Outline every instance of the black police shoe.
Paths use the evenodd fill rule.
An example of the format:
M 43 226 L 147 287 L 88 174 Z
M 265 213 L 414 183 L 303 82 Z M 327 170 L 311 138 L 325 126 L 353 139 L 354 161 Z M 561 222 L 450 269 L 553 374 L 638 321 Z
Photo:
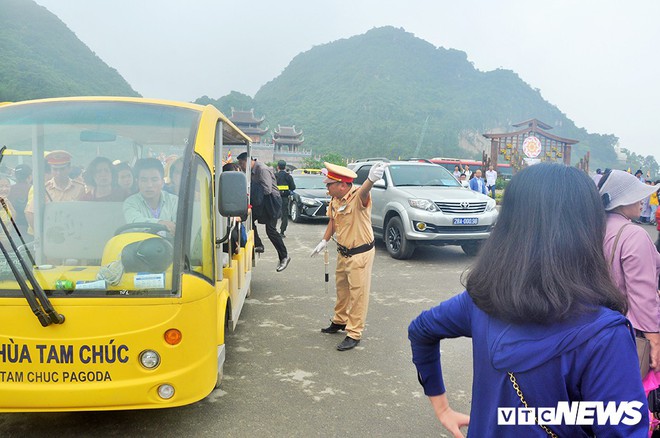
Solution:
M 357 346 L 360 342 L 360 340 L 356 340 L 347 336 L 337 347 L 338 352 L 339 351 L 344 351 L 352 349 Z
M 283 271 L 287 267 L 290 262 L 291 258 L 288 256 L 281 260 L 280 261 L 276 269 L 277 272 L 279 272 Z
M 264 246 L 260 245 L 261 246 L 255 246 L 254 249 L 255 253 L 264 253 Z
M 346 324 L 337 324 L 331 321 L 331 323 L 329 327 L 321 329 L 321 332 L 326 333 L 332 334 L 336 333 L 341 330 L 345 330 Z

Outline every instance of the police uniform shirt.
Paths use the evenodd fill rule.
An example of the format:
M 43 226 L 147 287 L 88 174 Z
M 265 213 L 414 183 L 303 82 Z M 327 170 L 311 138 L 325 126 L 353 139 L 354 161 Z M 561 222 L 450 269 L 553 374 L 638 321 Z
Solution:
M 373 242 L 374 238 L 371 222 L 371 216 L 372 205 L 370 196 L 366 207 L 362 204 L 357 187 L 353 187 L 342 199 L 332 198 L 329 207 L 328 216 L 332 218 L 334 222 L 334 228 L 338 243 L 350 249 Z
M 56 185 L 54 179 L 50 179 L 45 184 L 46 198 L 46 202 L 56 202 L 75 201 L 80 199 L 85 192 L 84 185 L 80 181 L 70 179 L 68 184 L 63 188 Z M 25 210 L 28 213 L 33 213 L 33 196 L 31 191 Z

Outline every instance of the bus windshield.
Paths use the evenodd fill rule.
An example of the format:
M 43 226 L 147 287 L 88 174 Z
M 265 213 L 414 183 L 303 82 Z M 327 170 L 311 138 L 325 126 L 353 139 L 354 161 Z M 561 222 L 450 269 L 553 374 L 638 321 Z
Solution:
M 4 171 L 23 198 L 11 204 L 11 194 L 0 208 L 0 218 L 9 232 L 9 236 L 0 228 L 0 244 L 9 251 L 9 257 L 0 256 L 0 296 L 20 296 L 20 289 L 10 265 L 20 257 L 26 260 L 40 286 L 51 296 L 172 296 L 177 264 L 172 262 L 177 245 L 182 245 L 176 233 L 177 219 L 187 216 L 178 212 L 180 173 L 185 157 L 191 157 L 201 112 L 185 106 L 98 99 L 90 100 L 81 99 L 65 101 L 36 101 L 0 107 L 0 144 L 12 152 L 0 164 L 0 179 Z M 30 175 L 29 181 L 18 180 L 19 170 Z M 179 177 L 167 174 L 178 163 Z M 147 163 L 138 176 L 134 166 Z M 16 243 L 18 251 L 12 251 L 11 240 Z M 140 215 L 141 210 L 145 210 L 144 220 Z

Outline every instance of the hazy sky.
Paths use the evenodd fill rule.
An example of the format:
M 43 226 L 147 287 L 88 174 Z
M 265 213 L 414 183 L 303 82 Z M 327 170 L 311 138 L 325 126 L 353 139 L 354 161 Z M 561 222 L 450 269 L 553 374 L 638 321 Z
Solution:
M 657 136 L 660 114 L 660 2 L 656 0 L 496 0 L 325 0 L 236 0 L 35 0 L 57 15 L 95 54 L 120 73 L 142 96 L 191 101 L 203 95 L 218 98 L 234 90 L 253 96 L 262 85 L 279 75 L 294 56 L 315 46 L 364 33 L 374 27 L 389 25 L 400 27 L 435 45 L 464 51 L 477 69 L 487 71 L 499 68 L 511 69 L 577 124 L 591 132 L 618 135 L 622 147 L 660 159 L 660 142 Z

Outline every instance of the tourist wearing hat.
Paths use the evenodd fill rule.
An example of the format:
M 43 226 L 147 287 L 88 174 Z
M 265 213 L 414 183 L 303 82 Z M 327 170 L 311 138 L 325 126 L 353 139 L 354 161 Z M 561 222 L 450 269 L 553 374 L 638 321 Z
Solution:
M 279 160 L 277 164 L 278 171 L 275 175 L 277 184 L 282 201 L 282 209 L 280 229 L 280 234 L 282 238 L 285 238 L 285 232 L 288 226 L 289 203 L 291 192 L 296 189 L 295 183 L 293 178 L 286 170 L 286 162 L 283 160 Z
M 79 200 L 85 192 L 84 184 L 79 181 L 71 179 L 70 176 L 72 155 L 68 152 L 64 150 L 56 150 L 49 153 L 45 156 L 46 163 L 50 168 L 52 177 L 45 183 L 46 202 L 62 202 Z M 33 223 L 33 199 L 30 198 L 25 209 L 26 218 L 31 227 Z
M 604 240 L 604 253 L 610 265 L 610 273 L 615 284 L 628 301 L 628 311 L 626 315 L 635 330 L 649 339 L 651 348 L 651 367 L 658 373 L 649 372 L 647 379 L 656 378 L 660 379 L 660 298 L 658 294 L 658 277 L 660 273 L 660 255 L 646 230 L 632 222 L 640 217 L 642 200 L 648 197 L 653 191 L 655 187 L 646 185 L 636 177 L 624 171 L 613 170 L 604 175 L 599 184 L 599 189 L 607 215 L 607 225 Z
M 277 231 L 276 225 L 281 213 L 281 199 L 273 169 L 259 162 L 255 159 L 251 159 L 250 167 L 251 171 L 251 186 L 250 201 L 252 208 L 252 212 L 255 247 L 255 252 L 264 253 L 263 244 L 257 232 L 257 221 L 265 225 L 267 236 L 277 251 L 279 260 L 276 271 L 281 272 L 289 265 L 290 259 L 288 252 L 281 235 Z M 247 153 L 243 152 L 237 157 L 239 165 L 243 171 L 247 172 L 247 164 L 248 158 Z
M 340 351 L 350 350 L 361 342 L 368 307 L 372 268 L 375 252 L 371 216 L 372 205 L 370 191 L 374 183 L 382 178 L 387 164 L 378 161 L 370 168 L 367 180 L 359 187 L 353 187 L 353 181 L 357 174 L 348 168 L 326 162 L 324 172 L 326 176 L 324 182 L 332 199 L 328 208 L 329 222 L 321 242 L 316 246 L 311 255 L 314 256 L 326 249 L 327 243 L 334 235 L 338 251 L 335 277 L 337 298 L 330 326 L 320 330 L 324 333 L 334 334 L 342 330 L 347 331 L 347 337 L 336 347 Z

